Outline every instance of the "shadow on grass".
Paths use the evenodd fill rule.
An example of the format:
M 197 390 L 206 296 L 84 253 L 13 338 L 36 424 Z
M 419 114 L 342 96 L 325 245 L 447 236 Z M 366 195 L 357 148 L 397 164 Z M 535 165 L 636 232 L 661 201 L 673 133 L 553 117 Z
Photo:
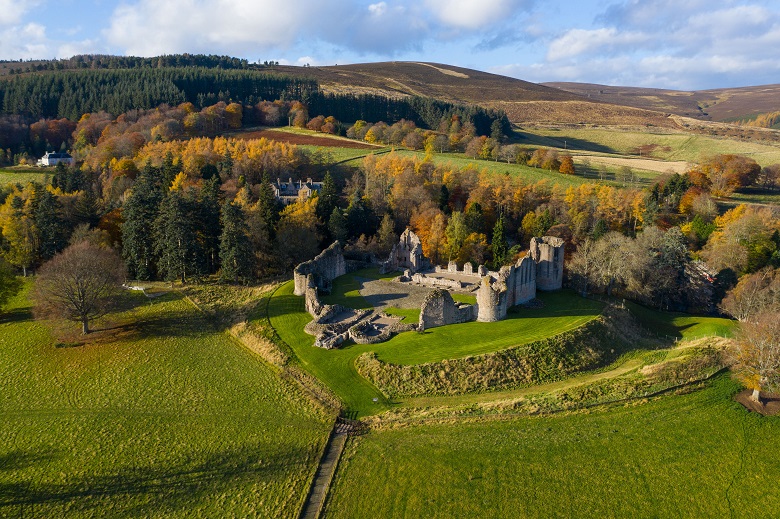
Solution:
M 37 464 L 47 463 L 55 458 L 54 452 L 41 452 L 31 453 L 19 449 L 0 455 L 0 471 L 22 470 Z
M 17 308 L 13 310 L 6 312 L 0 313 L 0 324 L 16 323 L 33 320 L 32 307 L 25 307 L 23 308 Z
M 195 506 L 205 498 L 218 498 L 219 494 L 234 493 L 240 485 L 283 477 L 294 460 L 304 460 L 309 454 L 301 448 L 277 447 L 273 452 L 258 446 L 220 452 L 199 460 L 170 465 L 156 465 L 121 469 L 111 474 L 87 476 L 62 483 L 52 482 L 40 482 L 40 477 L 0 484 L 0 517 L 24 506 L 52 506 L 59 508 L 64 504 L 71 503 L 74 509 L 97 510 L 109 506 L 112 516 L 166 515 Z M 45 466 L 50 461 L 49 457 L 17 451 L 0 458 L 0 463 L 6 458 L 11 459 L 8 470 L 23 469 L 37 465 Z
M 605 145 L 584 139 L 568 136 L 562 133 L 554 136 L 541 136 L 523 132 L 517 132 L 518 136 L 518 143 L 526 143 L 538 144 L 544 146 L 551 146 L 560 148 L 564 148 L 569 151 L 587 151 L 609 153 L 617 153 L 617 151 L 610 147 Z

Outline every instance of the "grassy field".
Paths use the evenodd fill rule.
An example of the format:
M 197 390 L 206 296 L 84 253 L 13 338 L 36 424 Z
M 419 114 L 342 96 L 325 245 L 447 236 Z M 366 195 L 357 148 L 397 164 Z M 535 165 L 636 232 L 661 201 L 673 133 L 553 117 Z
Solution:
M 780 453 L 775 444 L 780 431 L 780 418 L 764 418 L 746 411 L 729 397 L 739 388 L 724 375 L 703 390 L 681 396 L 665 397 L 646 403 L 575 414 L 530 417 L 503 421 L 440 424 L 376 431 L 350 442 L 340 465 L 327 510 L 329 517 L 773 517 L 780 506 L 775 483 L 780 467 Z
M 0 187 L 5 186 L 8 184 L 16 184 L 18 183 L 23 185 L 29 182 L 37 181 L 42 183 L 47 182 L 53 173 L 53 169 L 25 168 L 15 167 L 13 168 L 0 168 Z
M 535 129 L 518 132 L 521 138 L 520 142 L 529 144 L 564 148 L 564 142 L 570 150 L 581 150 L 611 154 L 638 155 L 637 148 L 641 146 L 656 145 L 650 156 L 661 160 L 697 162 L 703 157 L 724 153 L 735 153 L 751 157 L 763 166 L 780 162 L 780 146 L 693 134 L 679 132 L 655 133 L 625 130 L 621 129 L 585 128 L 565 129 Z
M 364 352 L 375 351 L 381 360 L 400 364 L 416 364 L 485 353 L 549 337 L 577 327 L 598 315 L 602 303 L 579 298 L 568 292 L 539 294 L 546 307 L 538 309 L 523 309 L 511 313 L 507 320 L 496 323 L 469 323 L 431 329 L 422 334 L 411 332 L 402 333 L 385 343 L 374 345 L 351 345 L 331 351 L 313 347 L 314 338 L 302 330 L 311 318 L 305 311 L 302 297 L 293 296 L 293 284 L 289 281 L 274 294 L 269 305 L 269 317 L 272 325 L 283 341 L 291 347 L 304 368 L 328 385 L 343 400 L 350 411 L 357 411 L 360 416 L 375 414 L 390 407 L 391 403 L 371 384 L 358 374 L 354 366 L 355 359 Z M 334 290 L 327 302 L 345 304 L 352 307 L 370 307 L 357 291 L 357 285 L 352 276 L 344 276 L 334 281 Z M 392 313 L 416 320 L 419 314 L 416 310 L 392 309 Z
M 697 316 L 689 314 L 669 312 L 661 312 L 627 301 L 626 304 L 638 321 L 646 328 L 659 335 L 687 339 L 692 339 L 709 336 L 731 337 L 738 327 L 737 321 L 717 317 Z
M 148 304 L 144 296 L 130 295 L 133 307 L 95 326 L 99 331 L 84 344 L 78 335 L 65 341 L 70 347 L 57 346 L 48 323 L 33 322 L 25 295 L 17 297 L 0 319 L 0 517 L 270 517 L 296 517 L 329 430 L 328 420 L 292 387 L 279 379 L 274 370 L 220 331 L 174 291 Z

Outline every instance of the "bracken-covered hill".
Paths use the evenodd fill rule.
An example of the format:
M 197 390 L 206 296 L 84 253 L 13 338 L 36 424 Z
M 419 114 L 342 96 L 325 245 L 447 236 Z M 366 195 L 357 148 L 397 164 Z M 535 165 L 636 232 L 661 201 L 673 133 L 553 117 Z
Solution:
M 595 100 L 570 92 L 509 77 L 442 64 L 411 62 L 381 62 L 375 63 L 313 67 L 277 66 L 272 69 L 288 75 L 312 77 L 317 80 L 325 92 L 342 93 L 368 93 L 395 96 L 419 96 L 432 97 L 452 102 L 477 104 L 481 106 L 504 109 L 513 123 L 555 123 L 651 126 L 677 126 L 674 122 L 667 118 L 667 113 L 626 106 L 617 106 L 603 100 Z

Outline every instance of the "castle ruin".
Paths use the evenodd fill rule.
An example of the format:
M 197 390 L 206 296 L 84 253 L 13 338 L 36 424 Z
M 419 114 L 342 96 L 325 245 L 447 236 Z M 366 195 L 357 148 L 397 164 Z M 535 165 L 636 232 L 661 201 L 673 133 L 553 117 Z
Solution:
M 431 266 L 430 261 L 424 256 L 420 239 L 411 229 L 407 228 L 401 235 L 398 242 L 393 247 L 389 259 L 382 264 L 382 272 L 391 272 L 395 270 L 408 270 L 413 274 L 422 271 L 430 270 Z
M 346 274 L 346 264 L 340 243 L 336 241 L 313 259 L 298 265 L 294 270 L 295 295 L 304 295 L 309 285 L 309 280 L 308 278 L 311 274 L 311 282 L 320 290 L 324 292 L 330 292 L 333 279 Z
M 413 231 L 407 229 L 394 247 L 389 259 L 381 265 L 381 271 L 403 270 L 403 274 L 394 280 L 401 284 L 409 283 L 432 289 L 421 304 L 419 320 L 416 325 L 402 324 L 399 319 L 376 311 L 354 310 L 335 305 L 323 305 L 319 298 L 319 291 L 330 292 L 334 278 L 346 274 L 346 265 L 339 242 L 335 242 L 312 260 L 299 264 L 294 271 L 295 294 L 304 296 L 306 310 L 314 318 L 306 327 L 307 332 L 317 337 L 315 345 L 332 349 L 348 338 L 360 343 L 371 343 L 386 340 L 394 333 L 415 328 L 420 331 L 435 327 L 474 321 L 493 322 L 505 319 L 509 308 L 532 301 L 536 296 L 537 290 L 548 291 L 562 288 L 565 244 L 561 238 L 547 236 L 532 239 L 528 253 L 514 264 L 501 267 L 497 273 L 480 264 L 475 270 L 469 262 L 460 270 L 455 262 L 450 261 L 446 268 L 438 267 L 432 268 L 428 259 L 423 255 L 421 241 Z M 476 304 L 468 304 L 455 302 L 449 291 L 475 295 Z

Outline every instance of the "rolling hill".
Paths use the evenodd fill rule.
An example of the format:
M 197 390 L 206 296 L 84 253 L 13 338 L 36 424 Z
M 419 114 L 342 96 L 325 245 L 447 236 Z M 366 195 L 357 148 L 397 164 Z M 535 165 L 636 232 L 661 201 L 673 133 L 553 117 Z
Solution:
M 288 75 L 314 78 L 319 82 L 324 91 L 334 93 L 370 93 L 396 97 L 409 96 L 425 96 L 458 103 L 469 103 L 505 110 L 513 123 L 558 123 L 677 127 L 677 123 L 667 118 L 667 113 L 628 106 L 617 106 L 606 100 L 596 100 L 574 93 L 509 77 L 437 63 L 399 62 L 377 62 L 360 64 L 311 67 L 278 66 L 273 69 Z
M 751 117 L 759 114 L 780 110 L 780 84 L 735 88 L 716 89 L 696 91 L 685 91 L 631 87 L 610 86 L 595 84 L 558 82 L 560 83 L 544 83 L 544 85 L 581 96 L 590 100 L 628 106 L 648 110 L 668 112 L 676 115 L 706 120 L 728 122 Z

